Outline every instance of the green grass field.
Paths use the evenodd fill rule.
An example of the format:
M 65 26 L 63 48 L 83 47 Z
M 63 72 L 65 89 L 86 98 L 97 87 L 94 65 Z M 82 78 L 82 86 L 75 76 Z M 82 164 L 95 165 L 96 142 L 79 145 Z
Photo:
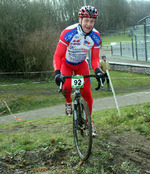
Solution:
M 102 44 L 105 45 L 109 45 L 113 42 L 120 43 L 122 41 L 131 41 L 131 36 L 127 35 L 115 35 L 117 34 L 114 35 L 112 34 L 110 35 L 106 36 L 108 35 L 102 36 L 101 35 L 102 40 Z

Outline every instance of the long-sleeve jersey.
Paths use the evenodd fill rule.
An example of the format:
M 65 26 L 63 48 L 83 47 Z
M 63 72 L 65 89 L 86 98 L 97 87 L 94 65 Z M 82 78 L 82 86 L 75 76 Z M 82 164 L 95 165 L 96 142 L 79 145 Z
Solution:
M 91 64 L 94 71 L 97 68 L 99 68 L 99 53 L 100 49 L 101 39 L 99 32 L 94 28 L 93 29 L 90 33 L 90 34 L 87 35 L 82 31 L 81 26 L 79 23 L 67 27 L 65 30 L 63 30 L 60 36 L 60 39 L 58 43 L 56 51 L 54 55 L 53 61 L 54 71 L 59 70 L 61 70 L 61 67 L 62 61 L 66 61 L 68 63 L 72 65 L 77 65 L 84 61 L 85 61 L 86 58 L 90 50 L 92 50 L 91 55 Z

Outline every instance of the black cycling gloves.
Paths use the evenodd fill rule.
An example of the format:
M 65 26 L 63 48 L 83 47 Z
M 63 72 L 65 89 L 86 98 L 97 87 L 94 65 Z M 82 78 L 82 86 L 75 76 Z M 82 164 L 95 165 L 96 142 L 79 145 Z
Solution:
M 102 70 L 101 72 L 99 68 L 96 68 L 95 71 L 95 76 L 98 81 L 101 80 L 99 79 L 103 77 L 103 75 Z
M 60 86 L 61 81 L 63 85 L 65 81 L 65 80 L 64 76 L 61 74 L 60 70 L 56 70 L 55 73 L 55 81 L 58 86 Z M 99 68 L 96 68 L 95 71 L 95 76 L 98 81 L 101 80 L 99 79 L 103 77 L 103 75 L 102 70 L 101 72 Z
M 64 76 L 60 73 L 60 70 L 56 70 L 55 73 L 55 81 L 58 86 L 60 86 L 61 81 L 62 83 L 62 85 L 65 81 L 65 80 Z

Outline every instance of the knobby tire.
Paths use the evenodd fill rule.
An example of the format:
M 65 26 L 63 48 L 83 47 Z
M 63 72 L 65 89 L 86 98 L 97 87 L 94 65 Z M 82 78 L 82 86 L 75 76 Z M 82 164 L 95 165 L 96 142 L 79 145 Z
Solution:
M 91 118 L 89 108 L 87 102 L 83 99 L 85 98 L 81 97 L 79 103 L 78 103 L 76 108 L 73 113 L 73 131 L 74 137 L 76 148 L 80 158 L 84 161 L 86 161 L 89 157 L 91 153 L 92 145 L 92 133 Z M 85 110 L 86 117 L 86 121 L 84 120 L 83 119 L 83 114 Z M 77 120 L 75 120 L 75 113 L 77 116 Z

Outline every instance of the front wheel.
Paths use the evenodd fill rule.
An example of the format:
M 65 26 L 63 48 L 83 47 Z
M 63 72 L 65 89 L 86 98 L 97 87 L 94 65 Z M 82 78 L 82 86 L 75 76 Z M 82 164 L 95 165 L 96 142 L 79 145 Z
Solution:
M 84 161 L 88 159 L 90 155 L 92 146 L 92 133 L 91 118 L 89 108 L 87 102 L 83 99 L 85 98 L 81 97 L 78 103 L 74 109 L 73 116 L 73 131 L 75 143 L 77 150 L 78 153 L 81 159 Z

